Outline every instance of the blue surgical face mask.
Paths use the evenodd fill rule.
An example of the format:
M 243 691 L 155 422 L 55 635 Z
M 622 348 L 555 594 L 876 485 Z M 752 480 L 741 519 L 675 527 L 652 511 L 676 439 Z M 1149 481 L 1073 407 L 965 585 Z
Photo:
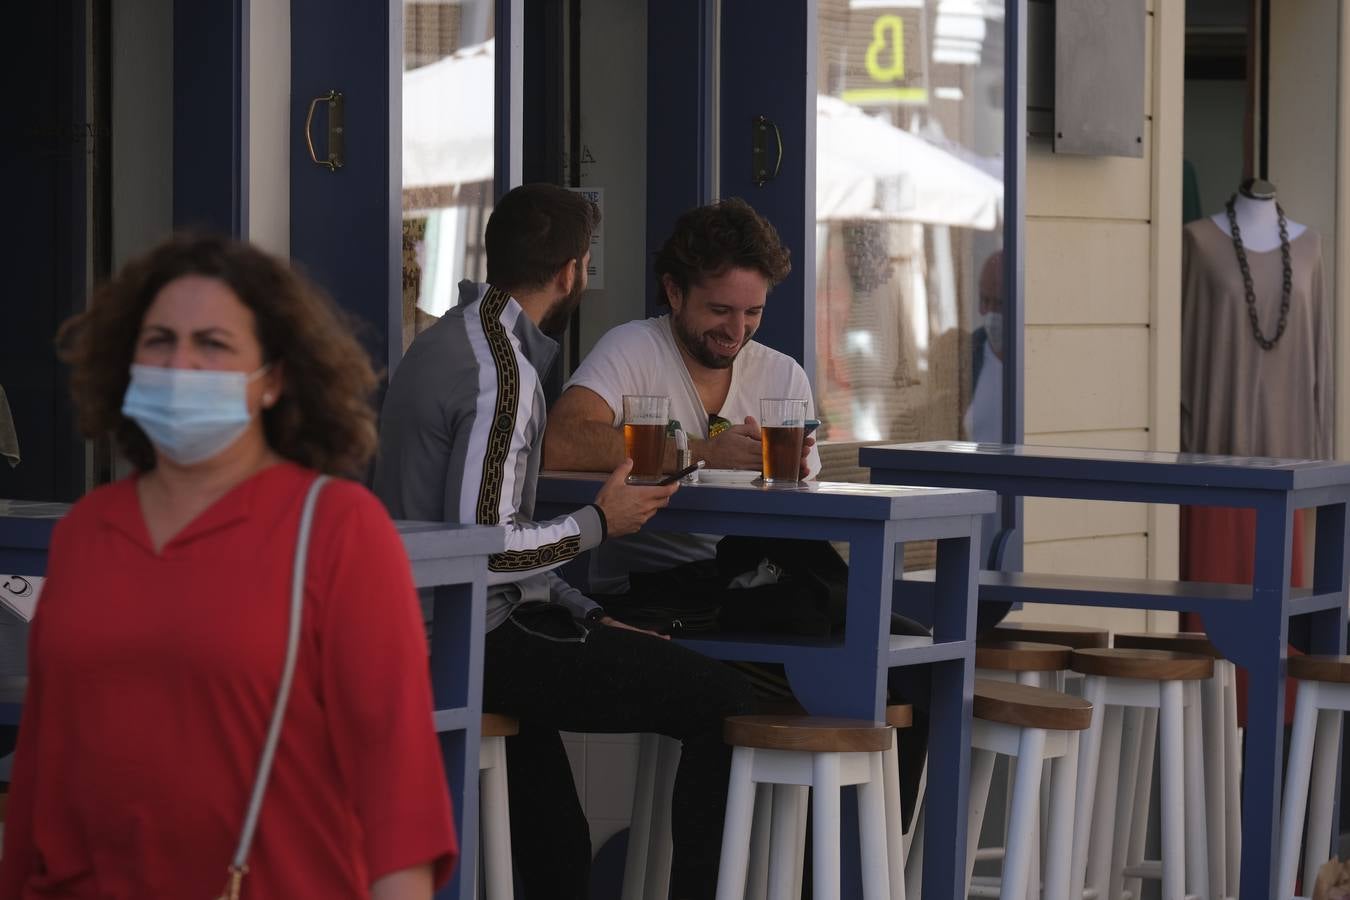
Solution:
M 244 433 L 252 419 L 247 402 L 247 385 L 267 370 L 267 365 L 252 373 L 159 367 L 134 364 L 131 369 L 131 380 L 124 398 L 122 413 L 137 423 L 160 452 L 180 465 L 192 465 L 212 458 L 228 447 Z
M 984 325 L 989 342 L 998 354 L 1002 354 L 1004 347 L 1004 321 L 1002 312 L 989 311 L 984 314 Z

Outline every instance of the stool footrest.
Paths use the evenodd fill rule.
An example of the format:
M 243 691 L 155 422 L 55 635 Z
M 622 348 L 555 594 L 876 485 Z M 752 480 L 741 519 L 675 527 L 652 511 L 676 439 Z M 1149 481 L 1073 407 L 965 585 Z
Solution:
M 1123 872 L 1126 878 L 1145 878 L 1155 880 L 1160 880 L 1162 876 L 1162 864 L 1160 860 L 1145 860 L 1136 865 L 1124 867 Z

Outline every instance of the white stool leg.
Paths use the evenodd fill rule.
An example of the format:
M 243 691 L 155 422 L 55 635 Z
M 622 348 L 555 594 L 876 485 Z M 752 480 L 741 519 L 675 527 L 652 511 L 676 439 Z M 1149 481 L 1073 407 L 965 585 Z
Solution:
M 770 866 L 772 819 L 777 785 L 757 782 L 751 833 L 746 894 L 746 900 L 763 900 L 767 897 Z
M 683 748 L 678 740 L 664 736 L 657 736 L 658 753 L 654 793 L 652 805 L 652 820 L 644 883 L 644 900 L 667 900 L 670 892 L 670 878 L 673 848 L 671 809 L 675 781 Z
M 1095 891 L 1098 898 L 1108 898 L 1111 878 L 1111 860 L 1114 844 L 1114 831 L 1119 783 L 1123 710 L 1120 706 L 1109 706 L 1106 711 L 1102 732 L 1093 815 L 1091 821 L 1086 888 Z
M 1184 742 L 1186 858 L 1186 883 L 1188 893 L 1202 897 L 1211 897 L 1209 878 L 1209 842 L 1207 833 L 1201 699 L 1201 683 L 1197 681 L 1183 682 L 1184 710 Z
M 1226 855 L 1227 851 L 1226 768 L 1226 750 L 1224 673 L 1217 662 L 1212 677 L 1201 683 L 1202 692 L 1205 816 L 1208 832 L 1208 855 L 1209 887 L 1212 896 L 1219 898 L 1228 896 Z
M 1078 774 L 1081 787 L 1077 793 L 1074 816 L 1075 826 L 1072 846 L 1070 896 L 1076 898 L 1081 896 L 1086 880 L 1089 830 L 1087 826 L 1093 816 L 1098 767 L 1104 721 L 1106 689 L 1105 680 L 1096 676 L 1083 678 L 1083 697 L 1093 706 L 1091 724 L 1080 736 Z
M 1032 865 L 1032 857 L 1037 848 L 1036 836 L 1038 829 L 1040 786 L 1044 757 L 1046 733 L 1043 729 L 1023 728 L 1020 735 L 1016 767 L 1014 799 L 1008 820 L 1006 847 L 999 900 L 1026 900 Z
M 805 833 L 804 803 L 809 788 L 796 785 L 775 785 L 773 792 L 771 859 L 768 877 L 768 900 L 792 900 L 800 897 L 800 870 Z
M 511 900 L 514 896 L 509 816 L 509 798 L 505 757 L 504 737 L 491 737 L 483 739 L 480 751 L 480 781 L 482 800 L 480 807 L 484 869 L 483 876 L 487 900 Z
M 905 882 L 907 898 L 922 898 L 925 806 L 918 806 L 914 825 L 911 830 L 912 837 L 908 850 L 905 871 Z
M 1220 662 L 1224 672 L 1225 710 L 1224 714 L 1225 732 L 1225 790 L 1226 884 L 1232 885 L 1232 894 L 1236 896 L 1240 879 L 1241 851 L 1241 808 L 1240 791 L 1241 751 L 1242 743 L 1238 727 L 1236 686 L 1237 676 L 1235 665 L 1225 660 Z
M 813 896 L 819 900 L 839 900 L 841 888 L 840 879 L 840 827 L 841 761 L 838 753 L 816 753 L 813 760 L 812 797 L 813 825 Z
M 630 822 L 621 900 L 642 900 L 655 801 L 660 736 L 652 733 L 639 734 L 638 764 Z
M 888 859 L 888 870 L 893 900 L 901 900 L 904 895 L 904 859 L 906 852 L 902 823 L 903 819 L 899 791 L 897 740 L 893 740 L 891 745 L 882 755 L 883 781 L 885 800 L 886 833 L 889 845 Z
M 1332 811 L 1337 767 L 1340 758 L 1339 745 L 1342 715 L 1339 711 L 1323 709 L 1318 718 L 1311 776 L 1311 795 L 1305 855 L 1305 885 L 1313 885 L 1317 871 L 1331 856 L 1330 848 L 1333 835 Z M 1311 893 L 1311 887 L 1305 887 L 1305 891 Z
M 1168 681 L 1161 684 L 1161 707 L 1159 717 L 1161 776 L 1162 900 L 1183 900 L 1185 881 L 1184 779 L 1183 686 L 1180 681 Z
M 995 758 L 995 753 L 976 748 L 971 750 L 971 770 L 969 780 L 968 828 L 966 866 L 964 883 L 965 893 L 969 893 L 980 835 L 988 802 Z
M 1118 796 L 1121 800 L 1117 805 L 1110 864 L 1110 898 L 1120 897 L 1124 889 L 1124 869 L 1127 863 L 1130 836 L 1133 829 L 1134 799 L 1137 787 L 1142 750 L 1143 725 L 1145 709 L 1137 706 L 1123 709 L 1122 722 L 1122 744 Z
M 752 778 L 755 751 L 751 748 L 734 747 L 728 790 L 727 809 L 720 858 L 716 900 L 743 900 L 746 879 L 755 788 Z
M 889 877 L 888 845 L 886 826 L 885 793 L 882 752 L 868 753 L 870 780 L 857 785 L 857 794 L 864 896 L 865 900 L 891 900 L 892 895 Z
M 808 821 L 810 788 L 803 786 L 792 786 L 796 793 L 797 825 L 797 831 L 793 888 L 791 897 L 795 900 L 801 897 L 803 892 L 807 826 Z
M 1077 773 L 1079 732 L 1069 732 L 1065 755 L 1052 761 L 1051 778 L 1051 795 L 1045 856 L 1043 900 L 1070 900 L 1069 888 L 1073 831 L 1073 808 L 1078 785 Z
M 1034 820 L 1034 826 L 1029 836 L 1032 845 L 1027 878 L 1027 896 L 1035 897 L 1040 895 L 1042 840 L 1041 829 L 1049 802 L 1048 794 L 1050 783 L 1049 772 L 1050 762 L 1044 759 L 1039 783 L 1040 787 L 1038 814 Z M 1018 684 L 1047 689 L 1053 673 L 1045 672 L 1025 672 L 1017 675 Z M 1015 776 L 1010 776 L 1013 782 L 1015 792 Z
M 919 782 L 914 803 L 914 810 L 909 829 L 904 835 L 904 860 L 907 865 L 910 857 L 912 843 L 916 833 L 919 816 L 923 803 L 926 788 L 927 758 L 925 754 L 920 774 Z
M 1155 707 L 1142 710 L 1140 725 L 1140 751 L 1130 830 L 1125 861 L 1127 867 L 1137 866 L 1143 862 L 1150 816 L 1158 730 L 1158 711 Z M 1136 900 L 1141 897 L 1142 879 L 1135 877 L 1124 877 L 1122 881 L 1123 887 Z
M 1309 788 L 1309 781 L 1314 750 L 1315 734 L 1318 729 L 1317 683 L 1308 681 L 1299 682 L 1282 805 L 1277 884 L 1280 898 L 1288 898 L 1294 894 L 1299 852 L 1304 830 L 1304 820 Z M 1305 894 L 1311 893 L 1311 881 L 1304 885 Z

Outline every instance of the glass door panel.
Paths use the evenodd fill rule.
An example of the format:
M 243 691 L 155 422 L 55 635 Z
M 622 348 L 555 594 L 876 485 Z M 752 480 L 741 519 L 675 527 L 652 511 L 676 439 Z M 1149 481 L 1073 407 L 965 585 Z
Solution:
M 1002 274 L 1004 95 L 1004 8 L 1002 0 L 819 0 L 816 186 L 816 387 L 823 441 L 852 442 L 946 439 L 1002 440 L 1004 334 Z
M 402 345 L 405 350 L 413 338 L 458 302 L 458 282 L 464 279 L 482 281 L 486 275 L 482 236 L 493 198 L 495 119 L 495 3 L 491 0 L 404 0 L 402 99 Z

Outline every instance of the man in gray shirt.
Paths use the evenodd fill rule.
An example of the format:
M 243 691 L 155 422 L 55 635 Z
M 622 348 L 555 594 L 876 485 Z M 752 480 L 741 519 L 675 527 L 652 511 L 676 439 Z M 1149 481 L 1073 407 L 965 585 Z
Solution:
M 534 497 L 546 416 L 542 383 L 556 360 L 558 345 L 549 335 L 561 332 L 585 289 L 588 248 L 599 212 L 581 196 L 548 184 L 517 187 L 498 202 L 485 229 L 488 284 L 462 284 L 460 304 L 415 340 L 396 370 L 383 406 L 374 488 L 395 518 L 500 525 L 507 531 L 507 550 L 490 558 L 483 709 L 520 718 L 521 734 L 507 741 L 513 849 L 527 898 L 586 898 L 591 850 L 588 831 L 559 732 L 658 732 L 684 742 L 671 819 L 675 848 L 671 883 L 675 900 L 714 896 L 730 752 L 721 739 L 722 718 L 749 711 L 753 700 L 747 684 L 731 668 L 652 634 L 620 624 L 553 570 L 608 537 L 635 532 L 673 494 L 675 487 L 632 487 L 625 482 L 632 461 L 619 465 L 587 507 L 545 522 L 533 522 Z

